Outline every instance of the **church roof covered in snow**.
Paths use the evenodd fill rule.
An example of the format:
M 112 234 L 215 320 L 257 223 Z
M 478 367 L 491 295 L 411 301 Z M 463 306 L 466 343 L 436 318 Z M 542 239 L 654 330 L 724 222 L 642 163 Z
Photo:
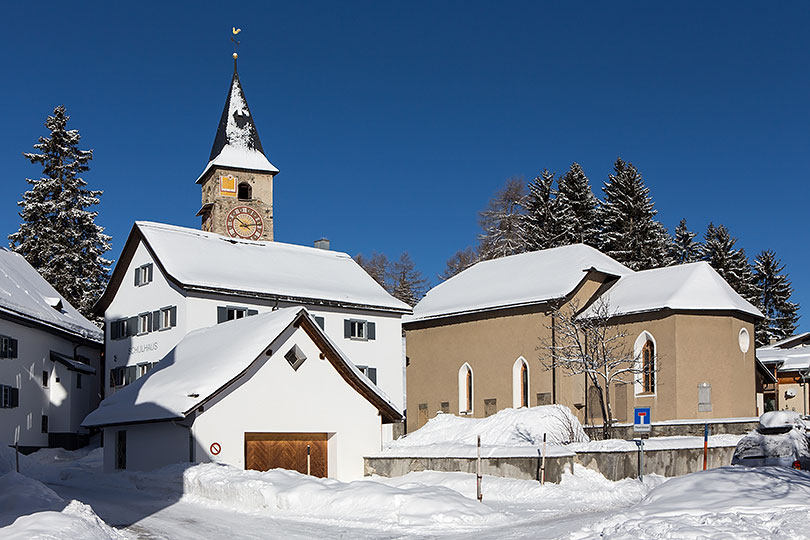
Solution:
M 761 318 L 762 314 L 758 309 L 740 296 L 706 261 L 629 273 L 623 276 L 605 293 L 601 297 L 607 304 L 607 308 L 612 315 L 625 315 L 657 311 L 665 309 L 678 310 L 734 311 Z M 595 304 L 593 304 L 580 315 L 586 317 L 594 314 Z
M 380 410 L 384 421 L 401 421 L 402 415 L 381 390 L 358 370 L 310 317 L 304 308 L 292 307 L 227 322 L 212 327 L 199 329 L 188 334 L 163 358 L 153 370 L 105 399 L 98 408 L 87 416 L 81 425 L 87 427 L 182 419 L 220 392 L 243 377 L 252 364 L 268 359 L 265 352 L 268 348 L 275 351 L 283 344 L 277 340 L 288 338 L 282 336 L 291 326 L 298 325 L 312 338 L 344 380 Z
M 248 106 L 240 80 L 234 64 L 234 73 L 221 117 L 208 163 L 203 172 L 196 181 L 200 183 L 211 168 L 217 166 L 263 172 L 274 174 L 278 172 L 277 168 L 271 164 L 265 155 L 258 134 L 254 120 Z
M 410 313 L 411 307 L 390 295 L 346 253 L 275 242 L 239 240 L 199 230 L 157 223 L 140 221 L 135 224 L 113 273 L 110 283 L 94 309 L 101 314 L 110 303 L 123 279 L 130 260 L 140 240 L 145 243 L 168 279 L 184 289 L 252 297 L 264 297 L 303 304 L 329 304 L 403 313 Z
M 565 297 L 574 291 L 585 276 L 584 272 L 591 269 L 611 275 L 621 276 L 632 273 L 630 269 L 584 243 L 521 254 L 480 262 L 432 289 L 415 307 L 410 321 L 424 320 L 489 310 L 535 304 Z
M 103 332 L 83 316 L 58 293 L 22 256 L 5 248 L 0 248 L 0 310 L 8 315 L 37 323 L 42 326 L 48 327 L 95 342 L 103 343 Z

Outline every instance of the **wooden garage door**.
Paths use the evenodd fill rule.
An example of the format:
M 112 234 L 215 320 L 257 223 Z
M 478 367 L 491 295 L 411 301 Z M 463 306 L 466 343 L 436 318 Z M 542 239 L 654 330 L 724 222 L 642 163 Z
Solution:
M 283 468 L 307 474 L 307 446 L 310 446 L 310 474 L 317 477 L 328 477 L 327 456 L 327 433 L 245 433 L 245 469 L 264 471 L 275 468 Z

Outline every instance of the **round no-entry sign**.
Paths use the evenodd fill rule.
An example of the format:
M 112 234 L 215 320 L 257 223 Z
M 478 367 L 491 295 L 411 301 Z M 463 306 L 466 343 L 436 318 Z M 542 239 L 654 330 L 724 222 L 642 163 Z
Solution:
M 210 453 L 213 455 L 218 455 L 221 451 L 221 446 L 219 443 L 215 442 L 210 445 Z

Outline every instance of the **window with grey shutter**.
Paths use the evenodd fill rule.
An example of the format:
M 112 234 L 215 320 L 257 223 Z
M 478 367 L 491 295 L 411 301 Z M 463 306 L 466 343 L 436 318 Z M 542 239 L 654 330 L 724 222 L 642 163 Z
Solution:
M 151 282 L 153 278 L 153 264 L 151 263 L 139 266 L 135 270 L 134 283 L 136 287 L 139 287 L 147 284 Z
M 376 324 L 373 322 L 368 322 L 366 323 L 367 329 L 367 339 L 370 340 L 375 340 L 376 338 Z
M 177 307 L 173 305 L 170 309 L 170 321 L 171 327 L 175 327 L 177 324 Z
M 156 311 L 152 312 L 152 328 L 156 331 L 164 329 L 162 324 L 161 313 L 161 309 Z
M 377 369 L 373 367 L 368 367 L 367 370 L 367 377 L 375 384 L 377 384 Z
M 325 330 L 325 321 L 324 317 L 318 316 L 313 316 L 313 319 L 316 323 L 321 329 L 321 330 Z
M 258 310 L 254 309 L 248 309 L 246 314 L 248 315 L 246 316 L 253 316 L 258 314 Z
M 351 336 L 351 322 L 349 319 L 345 319 L 344 322 L 344 338 L 350 338 Z
M 13 387 L 9 390 L 11 390 L 11 402 L 10 406 L 11 408 L 20 406 L 19 405 L 19 389 Z
M 131 317 L 127 319 L 125 324 L 126 330 L 125 337 L 129 337 L 137 335 L 138 331 L 138 318 L 137 316 Z
M 228 310 L 226 306 L 218 306 L 217 309 L 217 324 L 222 323 L 227 321 L 228 319 Z
M 137 366 L 126 366 L 126 375 L 125 379 L 124 384 L 129 384 L 133 382 L 137 379 Z
M 48 433 L 48 416 L 46 415 L 42 415 L 41 420 L 41 432 L 44 433 Z

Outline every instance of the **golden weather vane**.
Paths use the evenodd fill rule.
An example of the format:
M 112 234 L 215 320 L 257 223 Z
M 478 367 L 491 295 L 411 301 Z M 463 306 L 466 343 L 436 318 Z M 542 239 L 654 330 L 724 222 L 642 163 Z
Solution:
M 240 41 L 236 39 L 236 36 L 241 32 L 241 28 L 232 27 L 232 35 L 230 39 L 234 44 L 234 49 L 233 58 L 236 59 L 238 58 L 237 50 L 240 43 Z

